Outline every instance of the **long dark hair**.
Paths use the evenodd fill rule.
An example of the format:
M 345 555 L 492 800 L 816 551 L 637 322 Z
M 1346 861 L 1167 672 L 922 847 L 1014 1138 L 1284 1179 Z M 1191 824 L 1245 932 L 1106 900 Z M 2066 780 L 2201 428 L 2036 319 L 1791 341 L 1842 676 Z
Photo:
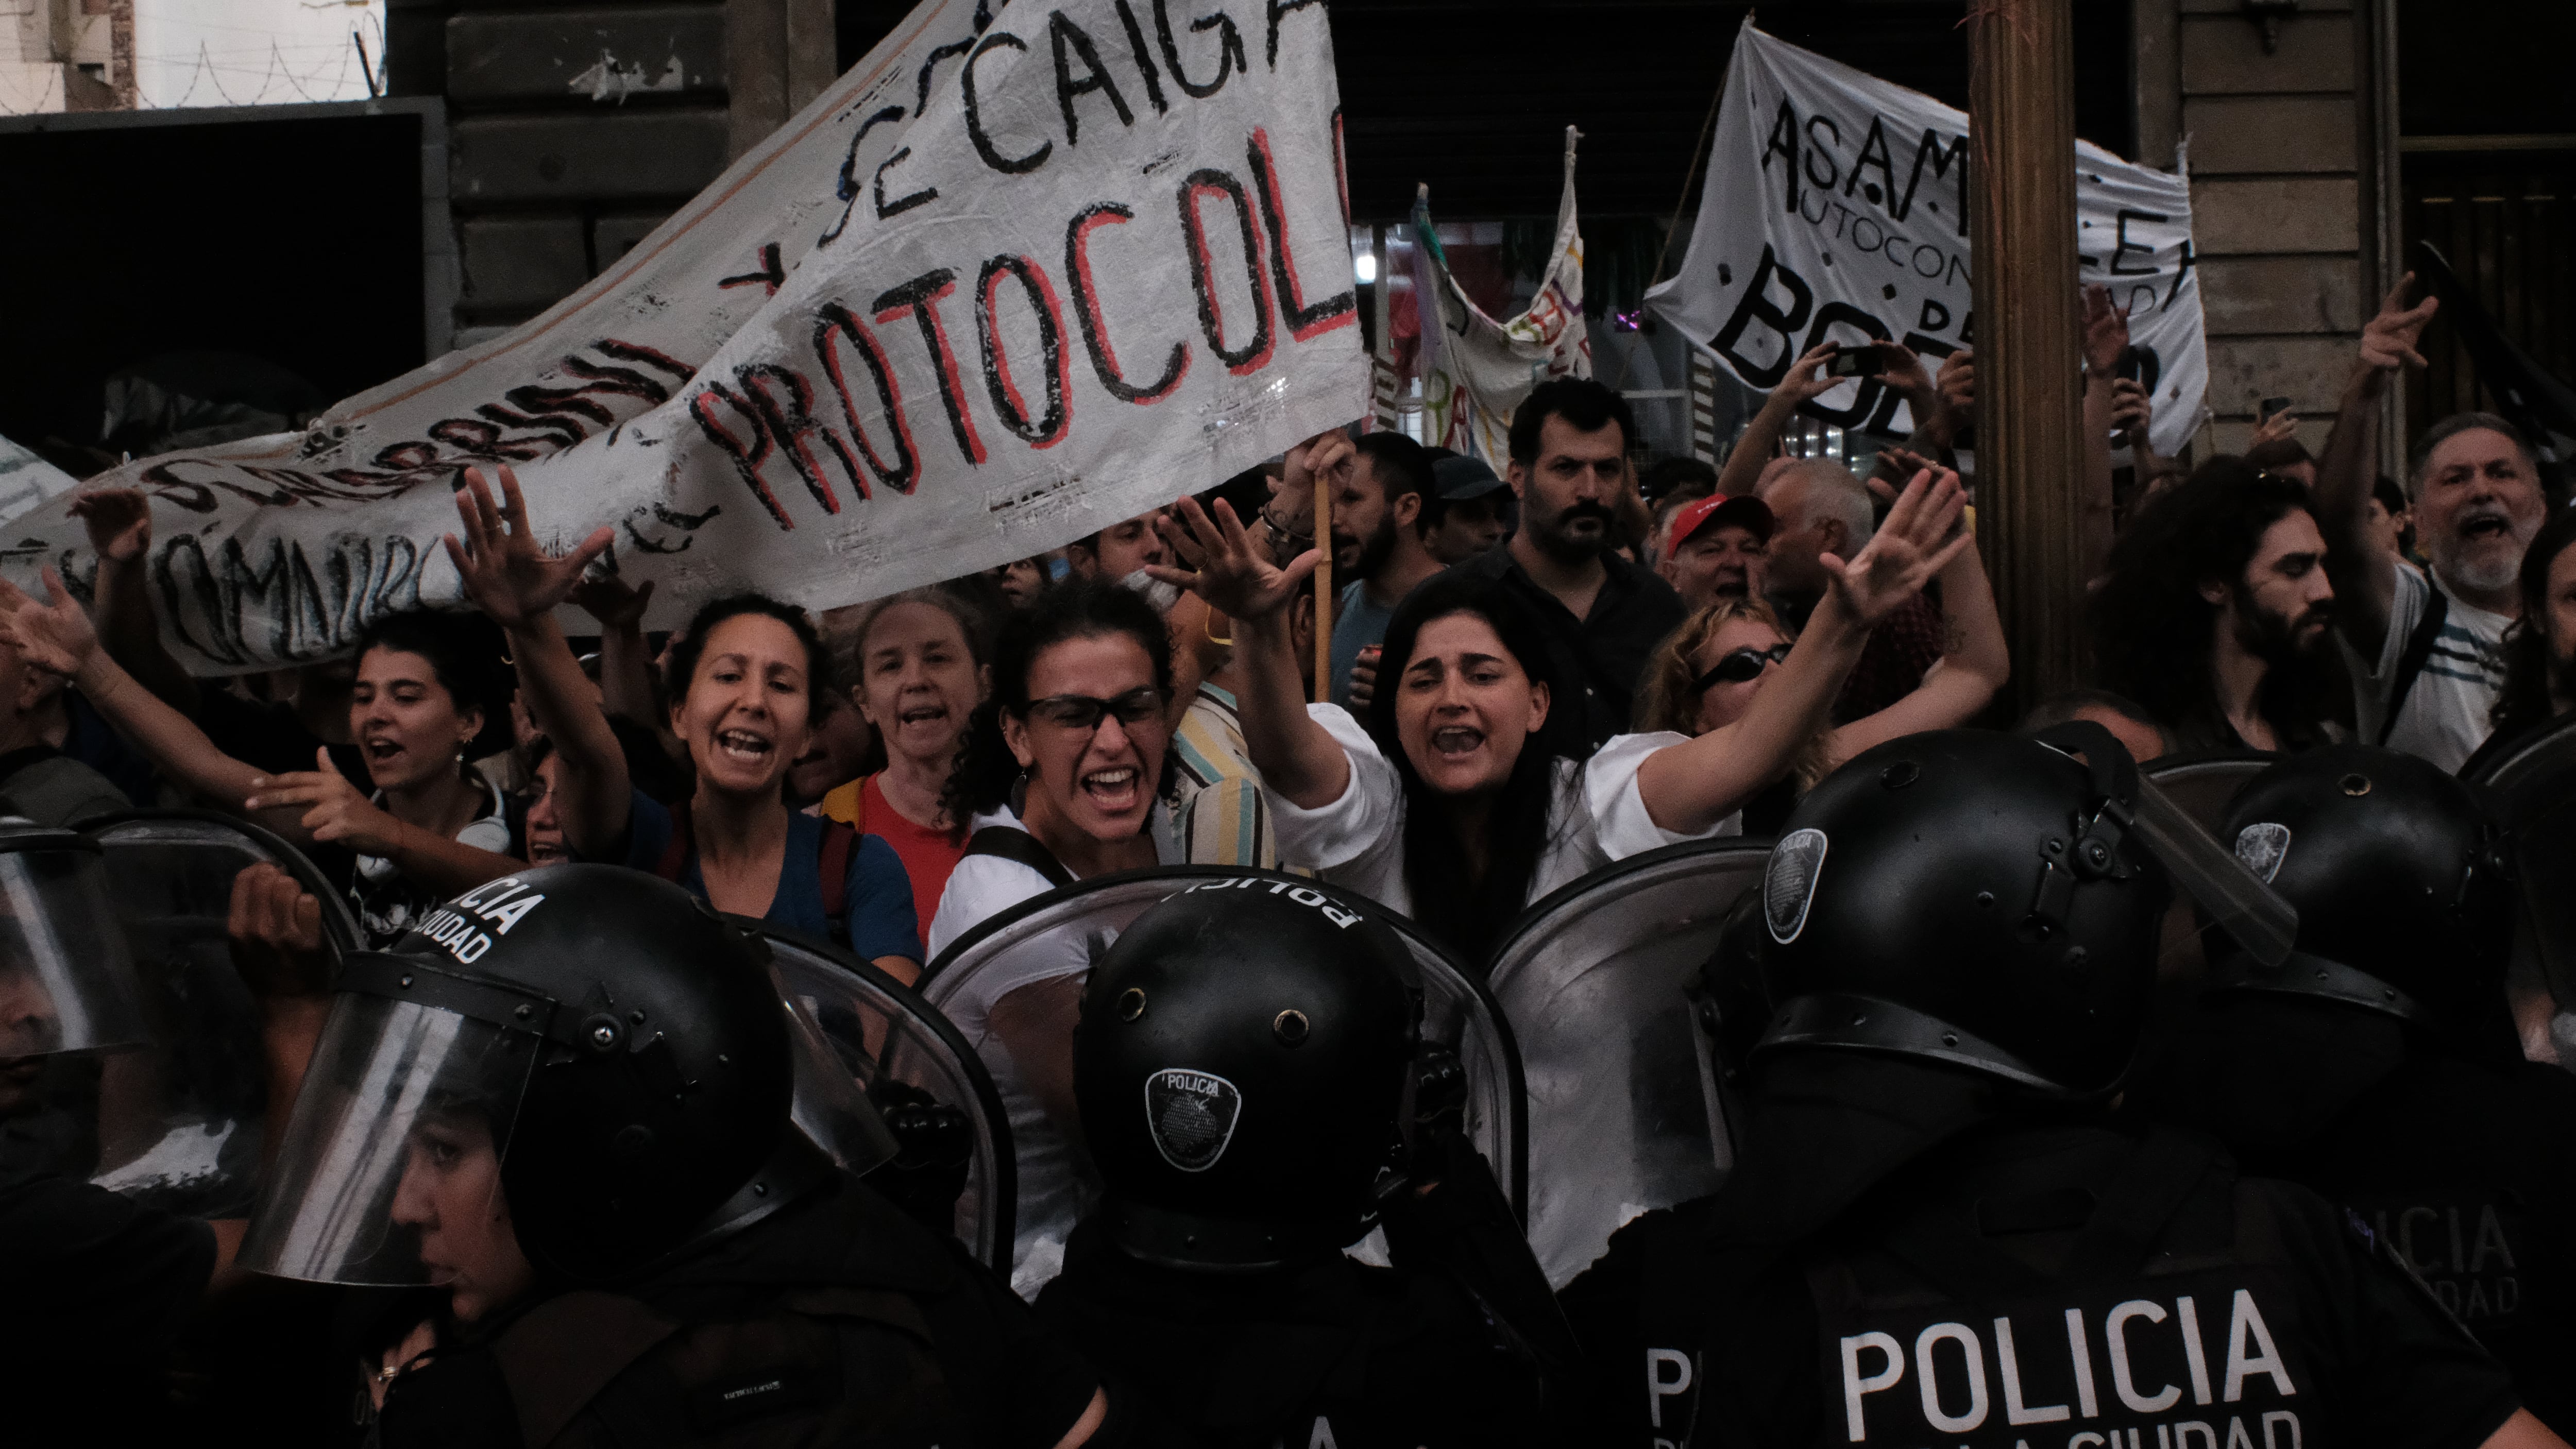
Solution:
M 686 698 L 712 629 L 732 618 L 753 615 L 774 619 L 788 626 L 805 652 L 810 729 L 819 725 L 828 706 L 827 698 L 833 691 L 833 665 L 813 620 L 801 609 L 762 594 L 747 592 L 716 598 L 700 607 L 671 646 L 664 683 L 666 707 L 675 708 Z
M 2576 543 L 2576 507 L 2554 506 L 2527 549 L 2519 572 L 2520 619 L 2507 630 L 2504 640 L 2505 682 L 2489 718 L 2499 737 L 2516 733 L 2548 721 L 2554 713 L 2551 701 L 2551 641 L 2547 633 L 2549 576 L 2557 557 Z
M 378 648 L 421 656 L 429 665 L 435 682 L 447 692 L 458 715 L 479 712 L 482 722 L 474 739 L 464 747 L 467 758 L 478 758 L 507 748 L 512 736 L 508 704 L 512 684 L 503 637 L 497 626 L 480 614 L 458 614 L 419 609 L 382 615 L 364 627 L 352 656 L 353 664 Z
M 2136 701 L 2188 747 L 2227 743 L 2232 732 L 2217 696 L 2210 661 L 2222 610 L 2199 593 L 2203 581 L 2220 580 L 2237 594 L 2265 531 L 2292 512 L 2312 509 L 2308 493 L 2297 481 L 2261 472 L 2240 457 L 2220 456 L 2199 467 L 2186 481 L 2151 501 L 2113 546 L 2104 578 L 2086 604 L 2096 683 Z M 2335 717 L 2348 702 L 2335 688 L 2342 681 L 2333 650 L 2324 648 L 2291 666 L 2276 662 L 2266 675 L 2256 705 L 2285 745 L 2310 743 L 2319 721 Z
M 1481 878 L 1473 873 L 1446 800 L 1423 784 L 1399 736 L 1395 704 L 1421 629 L 1438 618 L 1467 613 L 1485 621 L 1532 680 L 1550 685 L 1552 723 L 1579 707 L 1554 678 L 1544 630 L 1529 609 L 1497 580 L 1443 574 L 1417 588 L 1400 604 L 1387 626 L 1368 726 L 1402 781 L 1407 806 L 1402 846 L 1404 871 L 1416 922 L 1472 963 L 1481 963 L 1503 928 L 1524 909 L 1549 832 L 1549 817 L 1556 789 L 1555 729 L 1532 733 L 1497 796 L 1483 831 L 1488 860 Z
M 1168 693 L 1173 683 L 1170 640 L 1160 615 L 1142 595 L 1115 582 L 1071 578 L 1047 589 L 1004 624 L 992 653 L 992 696 L 972 712 L 941 803 L 955 838 L 961 839 L 970 819 L 1008 804 L 1021 768 L 1003 736 L 1002 716 L 1023 717 L 1030 702 L 1028 678 L 1036 658 L 1048 649 L 1067 640 L 1123 635 L 1134 640 L 1150 658 L 1156 685 Z M 1160 793 L 1169 793 L 1173 774 L 1173 752 L 1166 750 Z

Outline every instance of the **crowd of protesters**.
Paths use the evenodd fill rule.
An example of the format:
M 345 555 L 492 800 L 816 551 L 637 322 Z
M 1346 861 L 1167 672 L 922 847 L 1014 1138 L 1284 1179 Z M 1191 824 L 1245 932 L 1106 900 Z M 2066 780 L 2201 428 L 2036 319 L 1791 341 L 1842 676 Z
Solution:
M 375 948 L 391 945 L 448 898 L 536 863 L 602 861 L 661 877 L 728 913 L 841 947 L 906 985 L 994 916 L 1073 881 L 1158 864 L 1284 867 L 1399 911 L 1471 964 L 1530 903 L 1619 860 L 1681 841 L 1775 834 L 1801 795 L 1858 752 L 1914 732 L 1998 724 L 2012 663 L 1973 530 L 1973 354 L 1927 363 L 1890 343 L 1873 379 L 1905 399 L 1915 427 L 1867 473 L 1785 447 L 1797 410 L 1836 384 L 1830 343 L 1797 357 L 1723 462 L 1646 458 L 1627 402 L 1597 381 L 1540 384 L 1512 419 L 1505 470 L 1388 432 L 1327 431 L 1258 470 L 1071 542 L 1060 551 L 814 616 L 756 592 L 709 598 L 668 635 L 642 628 L 649 596 L 601 570 L 610 531 L 550 553 L 508 467 L 468 473 L 447 547 L 472 610 L 379 618 L 346 661 L 229 680 L 190 678 L 164 647 L 141 567 L 153 524 L 139 493 L 103 489 L 79 499 L 100 567 L 79 598 L 50 576 L 46 599 L 0 587 L 0 812 L 58 826 L 134 806 L 203 806 L 262 823 L 308 854 Z M 2380 741 L 2452 772 L 2576 708 L 2576 518 L 2545 493 L 2530 441 L 2499 416 L 2463 413 L 2429 427 L 2393 479 L 2377 454 L 2382 411 L 2434 307 L 2399 287 L 2368 325 L 2330 432 L 2313 455 L 2276 419 L 2253 449 L 2181 468 L 2148 448 L 2149 396 L 2119 370 L 2126 325 L 2097 288 L 2086 300 L 2083 505 L 2091 679 L 2020 722 L 2097 719 L 2142 759 L 2191 750 L 2290 751 Z M 1081 1148 L 1068 1082 L 1013 1069 L 1080 995 L 1088 954 L 1030 950 L 945 1008 L 970 1040 L 1002 1043 L 995 1077 L 1034 1181 Z M 253 891 L 251 935 L 295 935 L 296 886 L 263 874 Z M 1327 556 L 1336 590 L 1325 627 L 1313 580 Z

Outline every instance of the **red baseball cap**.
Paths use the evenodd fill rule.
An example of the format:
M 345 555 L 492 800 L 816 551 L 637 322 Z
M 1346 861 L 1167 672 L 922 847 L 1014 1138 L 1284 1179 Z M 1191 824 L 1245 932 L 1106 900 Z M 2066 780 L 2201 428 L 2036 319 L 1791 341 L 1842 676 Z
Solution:
M 1767 505 L 1754 496 L 1717 494 L 1694 501 L 1679 511 L 1673 520 L 1666 547 L 1674 550 L 1703 527 L 1713 523 L 1741 526 L 1766 544 L 1775 530 L 1775 517 Z

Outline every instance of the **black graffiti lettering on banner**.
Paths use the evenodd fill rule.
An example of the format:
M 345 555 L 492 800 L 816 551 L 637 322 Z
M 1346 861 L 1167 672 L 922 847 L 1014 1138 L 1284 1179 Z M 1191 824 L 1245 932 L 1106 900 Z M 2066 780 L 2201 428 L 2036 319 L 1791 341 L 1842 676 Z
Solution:
M 953 348 L 937 305 L 954 293 L 955 271 L 940 267 L 879 294 L 870 307 L 880 325 L 889 325 L 909 313 L 917 323 L 926 347 L 935 361 L 942 403 L 954 437 L 967 462 L 979 465 L 986 461 L 987 452 L 976 430 L 963 393 Z
M 1191 278 L 1200 326 L 1212 352 L 1236 375 L 1247 375 L 1267 365 L 1274 349 L 1273 319 L 1262 267 L 1262 250 L 1250 198 L 1240 180 L 1217 168 L 1201 168 L 1186 176 L 1178 189 L 1178 204 L 1187 245 Z M 1225 347 L 1222 311 L 1200 206 L 1210 196 L 1229 200 L 1236 215 L 1256 321 L 1249 341 L 1239 349 Z
M 978 154 L 989 167 L 1006 174 L 1027 174 L 1043 166 L 1055 149 L 1052 141 L 1043 142 L 1034 150 L 1016 157 L 1002 155 L 984 128 L 977 82 L 977 63 L 996 49 L 1008 49 L 1025 54 L 1029 47 L 1010 32 L 994 31 L 986 36 L 968 58 L 961 79 L 964 118 L 969 137 Z
M 1268 138 L 1265 129 L 1256 128 L 1247 152 L 1247 164 L 1255 180 L 1270 246 L 1269 263 L 1272 283 L 1293 339 L 1302 342 L 1357 321 L 1355 287 L 1347 288 L 1309 306 L 1303 303 L 1304 289 L 1297 275 Z
M 1726 358 L 1748 385 L 1765 390 L 1777 387 L 1799 354 L 1791 341 L 1808 320 L 1814 301 L 1813 289 L 1793 271 L 1780 263 L 1772 247 L 1766 242 L 1758 267 L 1732 315 L 1706 343 L 1711 350 Z M 1778 342 L 1777 354 L 1766 362 L 1745 355 L 1738 343 L 1756 322 Z M 1786 307 L 1771 300 L 1770 290 L 1775 281 L 1790 294 Z
M 858 198 L 868 189 L 858 181 L 859 150 L 867 135 L 879 125 L 900 122 L 907 113 L 904 107 L 896 105 L 881 108 L 869 116 L 854 130 L 836 181 L 835 196 L 844 206 L 834 223 L 817 238 L 816 247 L 830 244 L 846 229 Z M 885 193 L 885 172 L 911 155 L 909 147 L 899 149 L 877 165 L 872 180 L 876 215 L 881 219 L 936 199 L 937 190 L 924 187 L 890 204 Z
M 1311 7 L 1321 10 L 1325 0 L 1265 0 L 1266 20 L 1266 64 L 1275 73 L 1282 19 L 1292 12 Z
M 1185 377 L 1190 358 L 1186 343 L 1175 341 L 1160 379 L 1146 387 L 1131 385 L 1119 366 L 1100 307 L 1088 253 L 1091 232 L 1100 226 L 1134 221 L 1133 210 L 1116 202 L 1101 202 L 1079 210 L 1068 225 L 1065 264 L 1074 298 L 1076 317 L 1098 380 L 1112 396 L 1138 405 L 1151 404 L 1170 394 Z
M 1038 450 L 1052 447 L 1066 436 L 1071 416 L 1061 310 L 1051 284 L 1035 263 L 1023 256 L 1004 254 L 987 260 L 978 279 L 976 317 L 982 365 L 990 399 L 1005 427 Z M 1038 325 L 1046 407 L 1040 415 L 1032 419 L 1003 354 L 996 311 L 996 288 L 1006 277 L 1018 280 L 1026 294 Z
M 319 542 L 319 572 L 305 542 L 270 537 L 260 562 L 254 564 L 238 536 L 222 539 L 209 559 L 203 539 L 182 532 L 157 549 L 148 571 L 166 618 L 180 641 L 208 658 L 234 665 L 264 660 L 312 661 L 345 652 L 379 616 L 420 607 L 420 551 L 410 539 L 398 535 L 375 538 L 340 532 Z M 258 644 L 245 636 L 254 621 L 266 626 Z
M 1921 132 L 1906 180 L 1900 189 L 1893 174 L 1894 162 L 1883 117 L 1872 116 L 1859 153 L 1846 171 L 1838 159 L 1844 129 L 1833 117 L 1819 113 L 1802 121 L 1786 96 L 1780 102 L 1759 166 L 1767 173 L 1775 155 L 1783 159 L 1784 209 L 1804 214 L 1805 186 L 1851 197 L 1857 192 L 1891 221 L 1903 223 L 1910 217 L 1927 169 L 1934 178 L 1951 181 L 1951 215 L 1958 236 L 1966 236 L 1969 155 L 1966 136 L 1946 137 L 1928 126 Z M 1925 199 L 1927 210 L 1940 211 L 1939 203 Z M 1879 177 L 1875 182 L 1865 179 L 1873 169 Z
M 763 419 L 750 401 L 721 383 L 710 381 L 690 397 L 688 408 L 704 435 L 728 456 L 745 485 L 782 528 L 793 529 L 793 522 L 763 479 L 760 469 L 772 454 L 773 445 Z M 739 422 L 731 427 L 715 414 L 718 404 L 731 408 L 738 416 Z
M 1049 16 L 1049 33 L 1056 75 L 1057 96 L 1065 127 L 1068 146 L 1079 144 L 1079 120 L 1074 104 L 1076 97 L 1097 92 L 1104 94 L 1122 126 L 1133 126 L 1134 114 L 1101 60 L 1091 37 L 1059 10 Z M 1075 80 L 1069 62 L 1078 58 L 1086 70 L 1084 79 Z
M 1222 8 L 1192 20 L 1187 27 L 1193 35 L 1214 30 L 1218 35 L 1218 65 L 1215 75 L 1205 83 L 1193 82 L 1186 73 L 1171 24 L 1169 0 L 1154 0 L 1152 5 L 1161 56 L 1176 83 L 1191 97 L 1205 100 L 1221 91 L 1229 77 L 1238 70 L 1250 71 L 1239 29 Z
M 381 477 L 388 483 L 408 486 L 438 464 L 456 461 L 526 462 L 578 444 L 594 432 L 613 428 L 671 399 L 671 383 L 685 382 L 696 369 L 652 347 L 601 337 L 583 349 L 609 360 L 595 363 L 576 352 L 561 357 L 557 368 L 580 382 L 569 388 L 526 383 L 503 392 L 501 402 L 477 404 L 473 416 L 441 419 L 424 430 L 428 438 L 385 445 L 373 458 L 380 469 L 394 470 L 390 476 L 362 470 L 335 470 L 328 476 L 347 482 L 360 477 Z
M 839 303 L 826 303 L 820 310 L 813 347 L 842 405 L 844 419 L 861 454 L 878 480 L 901 493 L 911 494 L 918 478 L 918 459 L 902 409 L 899 385 L 880 344 L 862 322 Z M 889 465 L 875 448 L 861 420 L 841 359 L 843 343 L 856 352 L 870 372 L 881 411 L 891 424 L 895 462 Z M 871 496 L 863 484 L 859 489 L 861 499 Z
M 802 375 L 775 363 L 747 365 L 737 369 L 736 378 L 772 440 L 782 449 L 801 481 L 827 514 L 838 514 L 840 505 L 829 478 L 812 450 L 818 436 L 840 466 L 853 491 L 863 497 L 865 486 L 858 462 L 851 457 L 848 447 L 813 412 L 813 390 Z
M 1129 44 L 1131 55 L 1140 71 L 1148 98 L 1157 115 L 1168 114 L 1169 106 L 1142 27 L 1128 0 L 1114 0 L 1114 6 Z

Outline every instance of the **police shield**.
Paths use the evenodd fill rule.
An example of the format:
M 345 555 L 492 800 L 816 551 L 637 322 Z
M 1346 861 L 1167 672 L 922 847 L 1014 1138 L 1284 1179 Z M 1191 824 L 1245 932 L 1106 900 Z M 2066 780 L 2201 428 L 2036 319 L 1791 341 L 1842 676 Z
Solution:
M 2466 779 L 2483 790 L 2486 802 L 2505 832 L 2525 916 L 2515 947 L 2515 987 L 2517 996 L 2546 991 L 2551 1009 L 2550 1033 L 2559 1062 L 2576 1070 L 2576 892 L 2568 888 L 2576 878 L 2576 718 L 2569 718 L 2482 756 Z
M 1517 1041 L 1528 1089 L 1526 1224 L 1532 1246 L 1552 1285 L 1561 1287 L 1598 1257 L 1619 1225 L 1639 1213 L 1714 1193 L 1731 1158 L 1731 1143 L 1685 989 L 1712 953 L 1730 907 L 1762 881 L 1769 844 L 1731 840 L 1680 845 L 1637 856 L 1556 892 L 1531 908 L 1498 948 L 1488 980 Z
M 931 961 L 919 989 L 923 998 L 952 1022 L 990 1071 L 1008 1113 L 1009 1138 L 1017 1157 L 1018 1212 L 1011 1278 L 1014 1288 L 1030 1298 L 1060 1270 L 1066 1236 L 1101 1193 L 1099 1176 L 1080 1150 L 1072 1127 L 1071 1052 L 1082 981 L 1121 931 L 1150 906 L 1200 881 L 1258 877 L 1292 890 L 1311 888 L 1302 878 L 1255 870 L 1184 866 L 1102 875 L 1031 899 L 980 924 Z M 1522 1079 L 1510 1032 L 1483 986 L 1408 920 L 1384 911 L 1378 915 L 1407 946 L 1417 975 L 1406 984 L 1422 994 L 1424 1043 L 1456 1054 L 1468 1079 L 1463 1130 L 1491 1167 L 1508 1201 L 1522 1202 Z
M 951 1231 L 978 1257 L 999 1271 L 1008 1271 L 1013 1238 L 1016 1169 L 1003 1102 L 983 1064 L 955 1027 L 914 993 L 866 962 L 793 933 L 762 927 L 772 949 L 772 967 L 801 1034 L 810 1032 L 822 1051 L 799 1050 L 795 1109 L 799 1126 L 851 1171 L 865 1173 L 894 1157 L 897 1147 L 872 1101 L 897 1096 L 953 1111 L 966 1130 L 962 1190 L 955 1199 Z M 836 1079 L 826 1081 L 816 1067 L 838 1070 Z
M 106 900 L 131 952 L 148 1046 L 92 1060 L 50 1064 L 45 1111 L 34 1121 L 0 1125 L 0 1149 L 15 1166 L 32 1154 L 47 1166 L 184 1216 L 240 1216 L 254 1194 L 267 1082 L 260 1007 L 234 968 L 227 930 L 234 879 L 245 867 L 265 861 L 289 872 L 320 900 L 326 939 L 336 949 L 353 945 L 356 931 L 342 898 L 301 853 L 263 828 L 208 811 L 135 811 L 100 817 L 86 828 L 103 853 Z
M 2235 792 L 2277 760 L 2274 756 L 2244 751 L 2222 751 L 2168 756 L 2140 765 L 2140 773 L 2214 837 L 2221 831 Z

